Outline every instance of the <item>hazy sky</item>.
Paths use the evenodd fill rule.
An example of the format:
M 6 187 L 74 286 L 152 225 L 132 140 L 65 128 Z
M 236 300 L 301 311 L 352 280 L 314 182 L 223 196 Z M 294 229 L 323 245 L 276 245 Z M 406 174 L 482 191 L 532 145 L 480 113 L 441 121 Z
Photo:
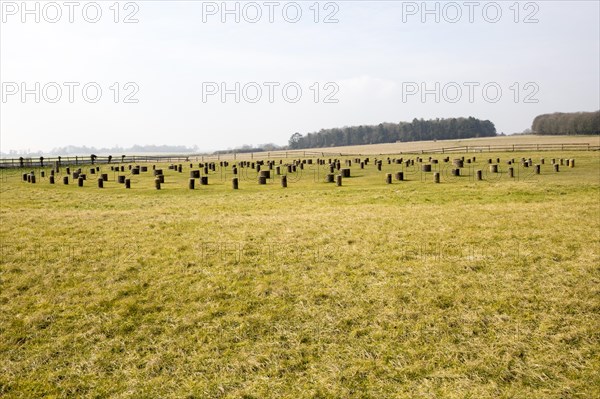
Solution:
M 0 113 L 1 150 L 45 150 L 68 145 L 107 147 L 146 144 L 198 145 L 202 150 L 226 149 L 246 144 L 285 143 L 294 132 L 306 133 L 329 127 L 404 121 L 420 118 L 472 116 L 493 121 L 499 133 L 522 132 L 537 114 L 550 112 L 593 111 L 600 109 L 600 10 L 598 1 L 470 2 L 337 1 L 333 2 L 252 2 L 150 1 L 116 2 L 27 2 L 28 14 L 19 2 L 1 1 L 0 48 L 0 79 L 2 86 Z

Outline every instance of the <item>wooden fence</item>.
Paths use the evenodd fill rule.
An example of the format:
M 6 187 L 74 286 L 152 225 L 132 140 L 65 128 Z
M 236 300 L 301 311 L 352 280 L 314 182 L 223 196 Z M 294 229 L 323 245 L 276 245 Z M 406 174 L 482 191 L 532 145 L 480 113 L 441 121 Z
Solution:
M 458 146 L 375 154 L 368 154 L 320 151 L 314 150 L 299 150 L 245 153 L 238 153 L 211 155 L 201 154 L 179 155 L 137 155 L 112 157 L 106 156 L 98 156 L 93 159 L 89 156 L 79 156 L 41 157 L 4 158 L 0 159 L 0 168 L 52 167 L 57 163 L 62 166 L 74 165 L 136 163 L 195 163 L 225 160 L 248 159 L 296 158 L 317 157 L 364 156 L 411 154 L 441 154 L 464 153 L 501 152 L 534 151 L 600 151 L 600 146 L 583 143 L 556 143 L 552 144 L 524 144 L 500 145 Z

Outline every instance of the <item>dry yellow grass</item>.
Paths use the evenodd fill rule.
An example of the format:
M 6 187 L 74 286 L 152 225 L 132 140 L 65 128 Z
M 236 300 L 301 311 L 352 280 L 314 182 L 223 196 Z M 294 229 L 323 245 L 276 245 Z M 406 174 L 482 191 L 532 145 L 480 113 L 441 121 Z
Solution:
M 600 146 L 600 136 L 551 136 L 529 135 L 517 135 L 515 136 L 504 136 L 485 138 L 480 138 L 453 140 L 425 141 L 398 143 L 388 143 L 367 145 L 353 146 L 314 148 L 302 150 L 287 151 L 288 156 L 303 156 L 304 153 L 308 153 L 353 154 L 375 155 L 384 154 L 399 154 L 405 152 L 423 151 L 462 146 L 486 146 L 536 144 L 562 144 L 566 143 L 577 144 L 588 144 L 591 146 Z M 249 159 L 251 154 L 237 154 L 235 159 Z M 254 158 L 262 158 L 267 156 L 266 153 L 255 153 Z M 233 155 L 221 155 L 219 159 L 232 159 Z M 278 151 L 273 153 L 279 156 L 286 153 Z
M 527 135 L 519 135 L 517 136 L 505 136 L 486 138 L 478 138 L 455 140 L 425 141 L 401 143 L 395 143 L 377 144 L 360 146 L 332 147 L 326 151 L 335 152 L 369 154 L 393 154 L 403 152 L 437 149 L 446 147 L 467 146 L 471 146 L 527 144 L 558 144 L 566 143 L 589 144 L 593 146 L 600 146 L 600 136 L 549 136 Z
M 384 185 L 384 176 L 400 167 L 384 163 L 381 173 L 371 163 L 364 171 L 355 166 L 341 188 L 314 179 L 310 173 L 293 180 L 285 190 L 275 181 L 259 187 L 254 179 L 242 180 L 238 192 L 231 189 L 229 177 L 221 181 L 213 172 L 209 185 L 187 190 L 189 164 L 181 174 L 168 169 L 162 191 L 155 190 L 150 172 L 136 177 L 131 191 L 110 180 L 101 191 L 91 179 L 82 187 L 20 182 L 20 171 L 4 171 L 0 180 L 0 235 L 2 252 L 0 278 L 0 396 L 4 398 L 71 397 L 98 398 L 495 398 L 591 398 L 600 396 L 600 240 L 599 163 L 598 152 L 489 154 L 503 159 L 518 157 L 547 158 L 539 176 L 520 168 L 519 178 L 498 177 L 479 182 L 468 176 L 453 178 L 444 175 L 441 185 L 431 183 L 431 174 L 407 173 L 407 181 Z M 549 159 L 576 158 L 578 166 L 553 172 Z M 487 154 L 478 156 L 476 168 L 487 168 Z

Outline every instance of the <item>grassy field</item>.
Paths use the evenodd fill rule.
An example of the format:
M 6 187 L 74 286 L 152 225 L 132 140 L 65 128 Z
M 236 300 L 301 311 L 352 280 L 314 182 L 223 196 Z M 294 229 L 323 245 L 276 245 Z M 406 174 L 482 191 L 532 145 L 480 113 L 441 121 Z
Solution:
M 511 135 L 505 136 L 463 139 L 430 141 L 421 141 L 375 144 L 307 149 L 306 152 L 317 152 L 351 154 L 377 155 L 382 154 L 399 154 L 403 152 L 425 151 L 437 150 L 444 148 L 467 146 L 504 146 L 538 144 L 541 145 L 555 145 L 568 143 L 573 144 L 588 144 L 596 147 L 600 146 L 600 136 L 572 136 L 558 135 L 554 136 L 546 135 Z M 246 159 L 248 154 L 237 154 L 237 159 Z M 296 154 L 302 154 L 305 150 L 296 150 Z M 287 151 L 291 154 L 295 151 Z M 228 155 L 222 155 L 223 159 Z
M 384 162 L 379 172 L 372 161 L 363 169 L 354 163 L 341 188 L 322 181 L 329 168 L 312 166 L 289 176 L 289 188 L 281 188 L 278 177 L 259 187 L 252 171 L 240 170 L 240 190 L 232 191 L 230 167 L 211 172 L 208 185 L 188 190 L 189 164 L 179 173 L 162 165 L 166 178 L 161 190 L 155 190 L 151 171 L 132 177 L 129 191 L 115 181 L 117 174 L 104 164 L 101 168 L 110 177 L 101 190 L 91 178 L 83 186 L 51 184 L 36 169 L 37 184 L 22 182 L 22 170 L 3 170 L 0 179 L 1 220 L 0 309 L 0 398 L 70 397 L 177 398 L 600 398 L 600 160 L 598 152 L 524 153 L 463 154 L 478 157 L 456 178 L 438 154 L 441 184 L 434 184 L 432 173 L 422 173 L 418 161 L 414 168 Z M 521 157 L 545 160 L 539 176 L 520 164 Z M 404 169 L 406 181 L 385 185 L 385 175 Z M 575 168 L 563 166 L 555 173 L 550 159 L 576 159 Z M 488 173 L 488 158 L 501 158 L 499 174 Z M 516 157 L 515 178 L 508 177 L 506 160 Z M 476 169 L 484 170 L 484 181 L 474 179 Z

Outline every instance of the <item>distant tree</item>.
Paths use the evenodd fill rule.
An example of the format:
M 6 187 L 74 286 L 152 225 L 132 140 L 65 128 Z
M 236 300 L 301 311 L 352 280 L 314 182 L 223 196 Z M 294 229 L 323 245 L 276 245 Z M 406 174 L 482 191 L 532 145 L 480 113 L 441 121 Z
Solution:
M 302 136 L 300 133 L 296 132 L 290 137 L 289 142 L 289 148 L 292 149 L 300 148 L 299 145 L 300 142 L 302 138 Z
M 558 113 L 537 115 L 533 120 L 531 129 L 534 133 L 542 135 L 600 135 L 600 111 L 594 112 Z

